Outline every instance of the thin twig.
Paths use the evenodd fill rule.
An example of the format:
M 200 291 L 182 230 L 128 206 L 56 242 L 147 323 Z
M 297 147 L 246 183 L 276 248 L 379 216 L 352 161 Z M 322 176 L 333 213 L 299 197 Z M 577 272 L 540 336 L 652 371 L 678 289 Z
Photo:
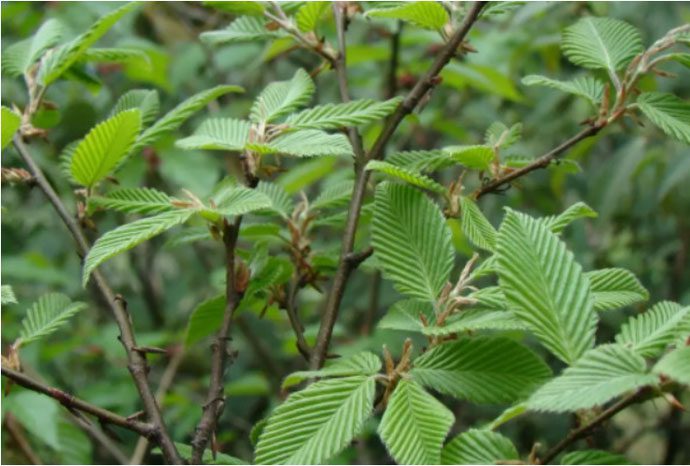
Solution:
M 92 423 L 77 411 L 72 411 L 71 416 L 74 422 L 105 449 L 119 464 L 127 464 L 127 457 L 117 445 L 100 429 L 96 425 Z M 144 439 L 144 437 L 140 435 L 139 439 Z
M 182 464 L 182 460 L 168 432 L 147 378 L 148 372 L 148 365 L 144 355 L 134 349 L 138 347 L 133 329 L 132 322 L 123 300 L 117 298 L 115 294 L 100 271 L 95 270 L 92 275 L 99 291 L 107 303 L 120 331 L 120 340 L 125 349 L 128 361 L 128 367 L 138 392 L 148 419 L 153 424 L 154 430 L 148 437 L 160 447 L 166 462 L 173 464 Z M 13 141 L 18 152 L 28 167 L 35 179 L 36 183 L 46 196 L 72 235 L 77 245 L 77 251 L 82 259 L 88 255 L 89 245 L 81 229 L 74 218 L 68 211 L 35 161 L 20 136 L 16 135 Z
M 297 296 L 299 289 L 299 281 L 297 278 L 293 278 L 288 289 L 288 295 L 286 299 L 285 308 L 289 322 L 292 328 L 296 338 L 296 345 L 299 352 L 305 359 L 307 361 L 309 361 L 311 350 L 304 335 L 304 327 L 302 323 L 296 306 Z
M 317 369 L 322 366 L 329 347 L 332 333 L 337 318 L 345 288 L 353 268 L 353 264 L 348 258 L 353 250 L 354 242 L 369 175 L 363 163 L 356 167 L 356 177 L 347 216 L 346 227 L 343 235 L 341 252 L 338 266 L 322 317 L 310 364 L 311 369 Z M 485 2 L 474 2 L 463 21 L 438 56 L 425 76 L 421 78 L 388 120 L 365 160 L 381 159 L 384 155 L 384 148 L 405 116 L 412 112 L 425 95 L 439 82 L 438 75 L 444 67 L 451 59 L 477 19 Z

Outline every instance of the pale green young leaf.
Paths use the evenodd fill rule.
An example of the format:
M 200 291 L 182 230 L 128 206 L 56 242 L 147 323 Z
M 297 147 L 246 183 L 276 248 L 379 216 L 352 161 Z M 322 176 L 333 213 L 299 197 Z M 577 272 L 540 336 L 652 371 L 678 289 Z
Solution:
M 70 162 L 70 169 L 73 179 L 83 186 L 91 188 L 106 177 L 116 168 L 129 152 L 141 130 L 141 112 L 137 109 L 131 109 L 119 113 L 96 125 L 77 145 Z
M 561 233 L 569 224 L 578 219 L 585 218 L 596 218 L 598 214 L 589 206 L 583 202 L 577 202 L 566 209 L 566 210 L 559 214 L 542 218 L 541 220 L 550 231 L 557 234 Z
M 274 82 L 268 85 L 259 95 L 252 106 L 250 113 L 250 119 L 256 123 L 270 123 L 281 117 L 285 116 L 306 105 L 311 99 L 315 91 L 315 86 L 311 78 L 307 72 L 302 69 L 298 69 L 292 79 L 288 81 L 284 81 Z
M 73 302 L 65 295 L 58 293 L 52 293 L 41 296 L 28 310 L 27 314 L 21 322 L 22 327 L 19 340 L 21 345 L 25 345 L 53 333 L 66 324 L 68 320 L 78 312 L 86 307 L 86 304 L 81 302 Z
M 471 429 L 457 436 L 443 447 L 441 462 L 446 465 L 479 464 L 497 464 L 499 461 L 504 463 L 519 460 L 518 452 L 515 447 L 509 439 L 498 433 L 485 430 Z
M 243 150 L 249 138 L 251 124 L 247 121 L 230 118 L 213 118 L 205 121 L 197 128 L 193 135 L 176 141 L 176 146 L 186 150 L 196 150 L 200 149 L 209 150 L 238 151 Z
M 241 16 L 228 25 L 225 29 L 203 32 L 199 37 L 200 41 L 213 45 L 223 45 L 247 42 L 263 41 L 284 36 L 283 31 L 271 31 L 266 27 L 266 23 L 262 18 L 246 16 Z
M 398 105 L 402 99 L 397 97 L 386 101 L 380 102 L 368 99 L 356 100 L 350 102 L 337 104 L 327 104 L 310 108 L 302 111 L 287 118 L 286 123 L 290 128 L 299 129 L 336 129 L 361 125 L 379 120 L 390 114 Z
M 195 343 L 212 334 L 219 329 L 221 325 L 226 304 L 226 298 L 224 294 L 220 294 L 197 305 L 190 315 L 186 330 L 185 339 L 185 346 L 189 347 Z
M 497 404 L 515 401 L 529 394 L 538 386 L 551 376 L 551 371 L 539 357 L 526 347 L 513 340 L 502 337 L 478 337 L 476 338 L 463 338 L 456 341 L 435 346 L 415 360 L 411 376 L 423 385 L 444 394 L 478 403 Z
M 122 188 L 107 194 L 106 196 L 93 196 L 88 199 L 89 207 L 96 208 L 109 209 L 127 213 L 146 214 L 144 215 L 155 214 L 170 211 L 175 209 L 173 203 L 174 199 L 164 193 L 152 188 Z
M 353 376 L 349 377 L 323 380 L 310 385 L 306 389 L 293 394 L 272 413 L 258 440 L 255 451 L 255 464 L 323 464 L 346 447 L 361 432 L 365 422 L 371 415 L 375 393 L 375 382 L 372 376 Z
M 586 352 L 574 365 L 565 369 L 562 374 L 543 385 L 528 399 L 528 407 L 533 410 L 557 412 L 575 411 L 601 405 L 614 398 L 636 389 L 656 382 L 656 376 L 648 373 L 644 359 L 632 350 L 617 344 L 600 345 Z
M 353 150 L 348 138 L 343 134 L 329 134 L 319 130 L 313 130 L 310 129 L 291 132 L 281 135 L 269 142 L 260 144 L 250 143 L 246 145 L 247 148 L 265 154 L 279 154 L 298 157 L 309 157 L 333 155 L 336 156 L 353 156 Z
M 664 356 L 653 368 L 653 372 L 657 374 L 661 374 L 683 384 L 690 386 L 690 346 L 685 346 L 674 350 Z
M 640 95 L 637 100 L 636 105 L 642 112 L 649 119 L 666 134 L 690 145 L 690 103 L 672 94 L 657 92 L 647 92 Z
M 397 464 L 439 464 L 443 442 L 455 419 L 452 412 L 414 381 L 404 379 L 399 382 L 390 398 L 378 429 L 379 434 L 390 455 Z
M 616 336 L 616 342 L 631 349 L 644 357 L 656 357 L 663 353 L 666 347 L 672 343 L 678 338 L 685 335 L 690 335 L 690 306 L 682 307 L 676 303 L 664 300 L 645 312 L 632 317 L 622 326 L 620 331 Z
M 497 253 L 499 284 L 511 309 L 519 319 L 523 321 L 550 351 L 566 363 L 572 364 L 586 351 L 593 346 L 597 319 L 588 282 L 572 253 L 566 249 L 565 244 L 540 221 L 523 214 L 509 210 L 499 230 L 497 241 Z
M 203 211 L 214 213 L 227 217 L 246 214 L 252 212 L 264 209 L 271 209 L 273 205 L 272 201 L 267 195 L 262 192 L 242 186 L 237 185 L 233 186 L 227 186 L 214 195 L 213 199 L 215 207 L 204 208 Z
M 618 454 L 602 450 L 583 450 L 566 453 L 561 459 L 559 464 L 564 465 L 628 465 L 635 464 L 626 459 L 625 456 Z
M 293 372 L 285 378 L 282 384 L 283 389 L 291 387 L 309 378 L 328 378 L 352 376 L 368 376 L 375 375 L 381 368 L 381 362 L 378 356 L 370 352 L 362 352 L 351 356 L 338 359 L 330 363 L 327 363 L 325 367 L 319 370 Z
M 131 152 L 136 152 L 146 146 L 152 144 L 165 134 L 173 131 L 177 129 L 189 118 L 195 113 L 203 108 L 210 102 L 227 93 L 241 93 L 245 90 L 239 86 L 229 85 L 221 85 L 196 94 L 182 102 L 147 129 L 142 134 L 137 140 Z
M 324 187 L 314 201 L 310 203 L 310 210 L 318 210 L 316 211 L 332 208 L 344 207 L 348 205 L 351 198 L 354 184 L 353 180 L 342 180 L 340 182 Z
M 177 225 L 184 223 L 194 212 L 190 210 L 178 210 L 159 214 L 153 217 L 144 218 L 121 226 L 104 234 L 94 244 L 84 260 L 84 267 L 82 283 L 85 287 L 93 270 L 105 261 L 142 243 L 164 232 Z
M 38 61 L 45 52 L 50 48 L 58 44 L 63 37 L 64 29 L 63 25 L 59 20 L 51 18 L 44 22 L 39 28 L 33 36 L 15 43 L 5 48 L 2 52 L 2 73 L 10 77 L 20 76 L 28 72 L 34 63 Z
M 589 76 L 578 77 L 569 81 L 562 81 L 556 80 L 540 75 L 528 75 L 522 79 L 522 83 L 527 86 L 544 86 L 584 98 L 596 108 L 598 109 L 603 95 L 604 84 L 596 78 Z
M 314 31 L 320 19 L 328 9 L 330 5 L 330 2 L 315 1 L 304 3 L 297 11 L 295 15 L 295 21 L 299 30 L 302 32 L 307 32 Z
M 147 126 L 155 120 L 159 112 L 159 96 L 156 90 L 135 89 L 123 94 L 118 100 L 112 110 L 110 115 L 113 116 L 123 111 L 134 109 L 139 109 L 141 113 L 142 125 Z
M 378 160 L 370 160 L 364 169 L 379 172 L 400 180 L 412 185 L 440 194 L 446 193 L 445 187 L 427 176 L 409 169 L 391 164 L 387 162 Z
M 626 22 L 617 19 L 600 17 L 585 17 L 563 31 L 561 47 L 566 57 L 574 64 L 590 69 L 606 69 L 610 76 L 615 76 L 617 71 L 625 67 L 635 56 L 643 51 L 642 39 L 638 30 Z
M 0 148 L 3 149 L 11 142 L 14 135 L 21 125 L 21 117 L 10 109 L 2 105 L 1 110 L 2 129 L 1 130 L 1 141 Z
M 497 428 L 513 419 L 518 417 L 526 413 L 528 408 L 526 402 L 522 402 L 509 407 L 505 409 L 501 414 L 488 423 L 482 427 L 483 430 L 487 430 L 491 431 L 497 429 Z
M 485 250 L 491 252 L 495 250 L 496 244 L 497 232 L 473 200 L 466 196 L 460 197 L 461 215 L 461 227 L 463 232 L 472 243 L 477 247 Z
M 447 152 L 440 150 L 432 150 L 428 151 L 407 151 L 394 153 L 387 157 L 386 161 L 394 165 L 404 167 L 415 171 L 424 172 L 432 172 L 442 168 L 454 165 L 455 160 L 450 157 Z
M 415 25 L 426 29 L 437 30 L 443 28 L 450 19 L 448 14 L 444 7 L 438 2 L 434 1 L 423 1 L 419 2 L 404 2 L 395 4 L 391 7 L 369 9 L 364 16 L 396 19 L 411 23 Z
M 585 275 L 589 280 L 593 298 L 595 310 L 600 311 L 615 309 L 631 305 L 649 299 L 649 294 L 648 292 L 633 273 L 625 269 L 617 268 L 610 268 L 587 272 Z
M 126 14 L 136 8 L 137 3 L 133 2 L 125 5 L 103 16 L 96 22 L 85 32 L 66 44 L 63 45 L 47 55 L 41 65 L 38 76 L 38 80 L 43 86 L 47 86 L 56 80 L 81 58 L 86 51 Z
M 443 149 L 448 155 L 450 159 L 455 161 L 470 169 L 485 170 L 489 169 L 490 166 L 495 157 L 494 151 L 490 147 L 483 145 L 468 145 L 464 146 L 448 146 Z
M 393 281 L 397 290 L 411 297 L 431 302 L 435 302 L 441 290 L 447 281 L 454 262 L 454 250 L 452 245 L 450 231 L 439 208 L 420 191 L 410 186 L 389 183 L 385 182 L 377 187 L 375 199 L 372 238 L 375 257 L 380 261 L 385 276 Z
M 16 304 L 17 300 L 13 291 L 12 287 L 9 285 L 3 285 L 0 287 L 1 295 L 1 305 Z
M 270 200 L 271 204 L 270 210 L 278 214 L 284 218 L 288 218 L 292 213 L 294 209 L 294 202 L 290 195 L 285 190 L 283 187 L 277 184 L 264 181 L 260 181 L 256 188 L 256 191 L 262 193 Z
M 503 122 L 496 121 L 489 126 L 485 133 L 485 144 L 491 147 L 506 149 L 512 146 L 522 138 L 522 123 L 517 123 L 508 128 Z

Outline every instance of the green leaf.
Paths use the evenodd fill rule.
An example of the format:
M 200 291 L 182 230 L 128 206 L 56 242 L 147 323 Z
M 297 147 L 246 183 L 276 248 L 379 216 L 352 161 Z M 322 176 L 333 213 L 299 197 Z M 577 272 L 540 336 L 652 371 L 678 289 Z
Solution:
M 486 131 L 485 136 L 485 141 L 486 145 L 496 148 L 506 149 L 512 146 L 520 140 L 522 136 L 522 123 L 516 123 L 509 128 L 501 122 L 493 122 Z
M 174 199 L 170 197 L 166 194 L 151 188 L 123 188 L 112 192 L 105 196 L 93 196 L 88 199 L 89 207 L 115 210 L 127 213 L 146 214 L 144 215 L 155 214 L 170 211 L 176 209 L 173 204 Z
M 645 301 L 649 299 L 649 294 L 634 274 L 626 269 L 616 268 L 609 268 L 588 272 L 585 274 L 589 280 L 593 298 L 595 310 L 600 311 L 614 309 Z
M 454 160 L 443 150 L 432 150 L 430 151 L 407 151 L 394 153 L 387 157 L 387 162 L 397 166 L 400 166 L 411 170 L 425 172 L 431 172 L 454 164 Z
M 314 1 L 312 2 L 308 2 L 302 5 L 297 11 L 295 17 L 295 21 L 299 30 L 302 32 L 307 32 L 314 31 L 320 19 L 330 4 L 329 2 Z
M 11 142 L 14 135 L 21 125 L 21 117 L 10 109 L 2 105 L 1 110 L 2 128 L 0 149 L 4 149 Z
M 135 8 L 137 4 L 133 2 L 125 5 L 103 16 L 85 32 L 66 44 L 55 50 L 52 54 L 48 55 L 42 63 L 38 75 L 38 80 L 43 86 L 47 86 L 57 79 L 82 57 L 86 51 L 126 14 Z
M 57 401 L 45 395 L 25 390 L 18 392 L 13 392 L 8 396 L 3 398 L 3 415 L 5 411 L 11 412 L 23 427 L 30 433 L 55 450 L 60 450 L 60 442 L 58 429 L 58 425 L 60 417 L 60 408 Z
M 277 38 L 284 36 L 283 31 L 272 31 L 267 29 L 265 21 L 261 18 L 246 16 L 241 16 L 228 25 L 225 29 L 205 32 L 199 35 L 200 41 L 213 45 L 224 45 L 248 42 L 261 41 Z
M 81 302 L 73 302 L 65 295 L 58 293 L 51 293 L 40 297 L 31 307 L 27 312 L 26 317 L 21 321 L 22 329 L 20 332 L 20 344 L 24 345 L 40 339 L 56 331 L 67 323 L 68 320 L 78 312 L 86 307 L 86 304 Z
M 523 214 L 509 210 L 499 230 L 497 244 L 497 253 L 499 283 L 510 308 L 532 331 L 551 352 L 568 364 L 572 364 L 586 351 L 593 346 L 597 319 L 588 282 L 571 252 L 566 249 L 565 244 L 540 221 Z
M 521 416 L 527 412 L 527 406 L 525 402 L 524 402 L 513 405 L 506 409 L 498 416 L 490 422 L 483 427 L 483 430 L 487 430 L 491 431 L 496 429 L 502 425 L 517 417 Z
M 389 401 L 378 429 L 379 435 L 386 446 L 391 457 L 395 460 L 396 464 L 439 464 L 443 442 L 455 419 L 453 413 L 414 381 L 402 379 L 397 385 Z
M 2 63 L 2 73 L 10 77 L 20 76 L 28 72 L 34 63 L 38 61 L 45 52 L 52 47 L 58 44 L 62 38 L 64 30 L 64 26 L 60 21 L 51 18 L 44 22 L 32 37 L 23 40 L 15 43 L 5 48 L 2 52 L 1 65 Z
M 203 1 L 202 3 L 207 6 L 229 13 L 240 16 L 241 15 L 258 16 L 260 17 L 264 15 L 265 9 L 261 2 L 257 1 Z
M 121 112 L 132 109 L 139 109 L 141 113 L 142 125 L 147 126 L 155 120 L 159 112 L 159 96 L 156 90 L 135 89 L 124 94 L 119 98 L 111 112 L 111 117 Z
M 674 61 L 682 65 L 687 68 L 690 68 L 690 53 L 671 53 L 663 56 L 664 61 L 671 60 L 669 61 Z
M 601 450 L 584 450 L 566 453 L 561 459 L 559 464 L 564 465 L 579 465 L 583 464 L 592 465 L 626 465 L 635 464 L 628 460 L 622 455 Z
M 479 337 L 475 338 L 463 338 L 451 343 L 442 344 L 434 347 L 416 359 L 411 373 L 412 377 L 423 385 L 444 394 L 478 403 L 498 404 L 512 402 L 525 396 L 551 376 L 551 372 L 547 365 L 528 348 L 510 339 L 501 337 Z
M 93 270 L 105 261 L 142 243 L 158 235 L 175 226 L 185 222 L 194 212 L 190 210 L 176 210 L 178 211 L 165 212 L 152 217 L 145 218 L 121 226 L 104 234 L 96 241 L 84 260 L 84 267 L 82 283 L 85 287 Z
M 421 192 L 409 186 L 387 183 L 382 183 L 377 187 L 375 200 L 372 239 L 375 256 L 382 266 L 385 276 L 392 280 L 397 290 L 409 296 L 431 302 L 435 302 L 442 288 L 448 280 L 454 262 L 454 251 L 451 241 L 451 235 L 440 209 Z
M 133 48 L 97 48 L 95 49 L 88 49 L 78 58 L 78 63 L 87 63 L 91 62 L 100 63 L 119 63 L 137 67 L 146 70 L 150 70 L 152 65 L 150 58 L 144 51 Z
M 445 187 L 432 179 L 420 173 L 417 173 L 412 170 L 394 165 L 384 161 L 374 160 L 370 160 L 364 169 L 380 172 L 403 181 L 409 184 L 437 193 L 442 194 L 446 192 Z
M 478 247 L 487 251 L 493 252 L 496 247 L 496 243 L 497 233 L 495 229 L 481 211 L 473 200 L 466 196 L 460 197 L 461 213 L 461 223 L 462 231 L 473 244 Z
M 227 465 L 245 465 L 250 463 L 248 461 L 217 451 L 211 451 L 210 449 L 206 449 L 203 454 L 202 461 L 204 464 Z M 174 442 L 176 448 L 182 457 L 189 458 L 192 456 L 192 446 L 178 442 Z M 160 448 L 157 447 L 151 451 L 156 454 L 162 454 Z
M 284 134 L 267 143 L 256 144 L 252 143 L 247 144 L 246 147 L 252 150 L 265 154 L 280 154 L 298 157 L 308 157 L 332 155 L 339 156 L 352 156 L 353 152 L 352 147 L 347 137 L 343 134 L 329 134 L 319 130 L 301 130 Z
M 563 32 L 561 47 L 566 57 L 574 64 L 590 69 L 606 69 L 611 77 L 615 77 L 617 71 L 623 68 L 638 54 L 643 52 L 642 39 L 637 29 L 624 21 L 610 18 L 584 17 Z
M 434 1 L 422 1 L 420 2 L 402 2 L 392 7 L 371 9 L 366 12 L 364 16 L 396 19 L 411 23 L 415 25 L 426 29 L 437 30 L 443 28 L 450 19 L 448 14 L 444 7 L 439 3 Z
M 70 422 L 65 420 L 60 420 L 58 424 L 59 454 L 60 464 L 93 464 L 93 446 L 88 435 L 78 427 Z
M 620 345 L 610 344 L 599 346 L 585 353 L 574 365 L 565 369 L 563 373 L 538 389 L 528 400 L 528 407 L 533 410 L 557 412 L 575 411 L 601 405 L 618 396 L 635 389 L 655 383 L 657 377 L 648 373 L 644 359 L 633 351 Z
M 133 145 L 141 129 L 141 112 L 137 109 L 131 109 L 119 113 L 95 126 L 78 144 L 71 159 L 70 168 L 71 174 L 75 181 L 84 186 L 90 188 L 108 176 L 120 163 L 128 153 Z
M 665 355 L 653 368 L 653 372 L 657 374 L 662 374 L 680 383 L 690 386 L 690 346 L 684 346 L 673 351 Z
M 270 198 L 265 194 L 259 191 L 242 186 L 235 185 L 225 188 L 216 194 L 213 199 L 215 207 L 211 208 L 205 208 L 203 211 L 230 217 L 230 216 L 243 215 L 252 212 L 264 209 L 271 209 L 273 204 Z
M 375 375 L 381 368 L 381 362 L 377 355 L 370 352 L 362 352 L 351 356 L 336 360 L 319 370 L 305 371 L 300 371 L 292 373 L 285 378 L 282 384 L 283 389 L 291 387 L 309 378 L 328 378 L 352 376 L 366 376 Z
M 1 305 L 16 304 L 17 300 L 13 291 L 12 287 L 9 285 L 3 285 L 0 287 L 1 293 Z
M 635 105 L 641 110 L 643 114 L 668 135 L 677 139 L 687 144 L 690 144 L 690 104 L 684 100 L 672 94 L 656 92 L 643 93 L 639 96 Z
M 142 148 L 152 144 L 165 134 L 173 131 L 177 129 L 190 117 L 195 113 L 203 108 L 210 102 L 227 93 L 241 93 L 245 90 L 239 86 L 229 85 L 222 85 L 199 93 L 185 100 L 165 115 L 143 133 L 137 140 L 132 152 L 136 152 Z
M 450 465 L 461 464 L 498 464 L 499 461 L 504 463 L 519 460 L 519 456 L 515 447 L 509 439 L 500 434 L 485 430 L 471 429 L 457 436 L 446 445 L 442 452 L 442 464 Z
M 596 218 L 598 214 L 584 202 L 577 202 L 569 207 L 560 214 L 542 218 L 542 221 L 549 230 L 554 233 L 559 234 L 571 223 L 575 220 L 582 218 Z
M 275 183 L 260 181 L 256 188 L 256 191 L 265 195 L 270 200 L 271 204 L 270 210 L 277 213 L 284 218 L 289 218 L 295 208 L 293 200 L 283 187 Z
M 470 169 L 487 170 L 490 166 L 495 157 L 495 155 L 491 147 L 480 145 L 471 145 L 467 146 L 448 146 L 443 149 L 448 155 L 452 159 Z
M 288 81 L 280 81 L 269 84 L 259 95 L 252 106 L 250 113 L 250 119 L 256 123 L 269 123 L 292 112 L 297 109 L 306 105 L 311 99 L 315 90 L 315 86 L 311 78 L 306 71 L 302 69 L 298 69 L 292 79 Z
M 578 77 L 569 81 L 560 81 L 539 75 L 528 75 L 522 79 L 522 84 L 529 86 L 544 86 L 584 98 L 596 108 L 598 108 L 603 95 L 604 84 L 596 78 L 589 76 Z
M 220 294 L 201 303 L 193 310 L 188 322 L 185 339 L 185 346 L 189 347 L 195 343 L 210 335 L 220 328 L 226 303 L 225 294 Z
M 353 180 L 345 180 L 323 187 L 323 188 L 316 199 L 310 203 L 310 210 L 323 210 L 329 208 L 333 208 L 344 207 L 348 205 L 352 196 L 353 187 L 354 183 Z
M 324 380 L 314 383 L 304 390 L 293 394 L 273 412 L 260 436 L 255 452 L 255 464 L 323 464 L 346 447 L 361 432 L 365 422 L 371 414 L 375 393 L 375 382 L 371 376 L 353 376 L 350 377 Z
M 285 122 L 290 128 L 299 129 L 336 129 L 361 125 L 379 120 L 393 112 L 402 99 L 397 97 L 386 101 L 380 102 L 368 99 L 356 100 L 350 102 L 337 104 L 329 104 L 313 107 L 292 115 Z M 311 2 L 306 5 L 314 4 Z
M 644 357 L 655 357 L 661 355 L 666 347 L 672 343 L 679 337 L 690 334 L 690 306 L 682 307 L 678 304 L 668 301 L 664 301 L 657 304 L 647 311 L 630 318 L 622 327 L 616 338 L 616 342 L 631 349 Z
M 238 151 L 242 151 L 247 143 L 249 136 L 251 124 L 247 121 L 230 118 L 213 118 L 205 121 L 199 126 L 193 135 L 176 141 L 176 146 L 182 149 L 189 150 L 196 150 L 200 149 L 209 150 Z

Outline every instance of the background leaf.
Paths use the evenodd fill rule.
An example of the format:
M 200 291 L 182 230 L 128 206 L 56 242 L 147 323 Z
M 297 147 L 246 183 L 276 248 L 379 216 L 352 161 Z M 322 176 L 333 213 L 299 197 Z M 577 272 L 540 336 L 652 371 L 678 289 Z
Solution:
M 636 105 L 641 111 L 648 118 L 668 135 L 686 144 L 690 144 L 690 104 L 674 95 L 666 93 L 654 92 L 648 92 L 640 95 L 637 100 Z
M 471 429 L 457 436 L 444 447 L 442 454 L 442 464 L 450 465 L 457 464 L 496 464 L 500 461 L 515 461 L 520 459 L 515 447 L 509 439 L 498 433 L 485 430 Z
M 72 302 L 66 295 L 58 293 L 45 294 L 28 309 L 26 316 L 22 321 L 22 329 L 20 333 L 21 344 L 24 345 L 40 339 L 56 331 L 67 323 L 68 320 L 78 312 L 86 307 L 86 304 L 81 302 Z
M 667 346 L 680 337 L 690 334 L 690 306 L 684 307 L 672 302 L 665 301 L 657 304 L 647 311 L 631 318 L 624 324 L 616 338 L 616 342 L 630 348 L 640 355 L 647 357 L 659 356 Z

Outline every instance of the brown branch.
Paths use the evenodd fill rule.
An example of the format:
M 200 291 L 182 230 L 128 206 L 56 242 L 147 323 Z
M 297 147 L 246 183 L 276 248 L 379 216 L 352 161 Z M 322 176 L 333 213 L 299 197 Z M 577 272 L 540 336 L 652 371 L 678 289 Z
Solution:
M 10 379 L 19 385 L 31 390 L 48 396 L 58 401 L 69 410 L 77 410 L 94 416 L 103 422 L 125 428 L 138 434 L 150 438 L 156 435 L 156 426 L 152 423 L 141 422 L 134 419 L 129 419 L 107 410 L 91 404 L 59 389 L 45 385 L 18 371 L 2 366 L 1 371 L 4 376 Z
M 356 178 L 348 211 L 346 225 L 342 241 L 342 247 L 338 266 L 322 317 L 310 364 L 311 369 L 318 369 L 323 365 L 329 346 L 333 328 L 337 320 L 339 309 L 347 282 L 354 267 L 352 261 L 347 259 L 353 251 L 354 241 L 369 176 L 362 163 L 355 166 Z M 477 19 L 485 2 L 475 2 L 468 12 L 462 23 L 449 40 L 425 76 L 421 78 L 388 120 L 364 161 L 383 158 L 383 150 L 404 117 L 410 114 L 430 89 L 438 83 L 438 74 L 451 59 Z
M 640 389 L 609 407 L 587 424 L 572 431 L 556 445 L 547 452 L 541 460 L 541 464 L 548 464 L 556 458 L 563 451 L 576 441 L 588 436 L 589 434 L 603 423 L 617 414 L 617 413 L 630 406 L 646 400 L 654 393 L 653 387 L 649 386 Z
M 311 349 L 308 344 L 304 335 L 304 327 L 301 321 L 296 305 L 297 294 L 299 289 L 299 280 L 293 278 L 289 286 L 288 293 L 285 304 L 285 309 L 288 316 L 288 319 L 296 338 L 296 345 L 299 352 L 305 359 L 307 361 L 309 361 L 311 353 Z
M 149 436 L 152 441 L 160 446 L 166 462 L 173 464 L 182 464 L 182 460 L 168 432 L 147 378 L 148 372 L 148 365 L 144 355 L 134 349 L 138 348 L 130 316 L 122 299 L 118 299 L 99 270 L 95 270 L 92 275 L 99 291 L 107 303 L 120 331 L 120 340 L 126 352 L 128 361 L 128 367 L 139 394 L 146 414 L 154 429 Z M 28 167 L 35 179 L 36 183 L 46 196 L 70 232 L 76 242 L 78 255 L 83 258 L 87 256 L 89 249 L 89 245 L 81 229 L 74 218 L 67 210 L 65 206 L 44 175 L 40 167 L 36 164 L 20 136 L 16 135 L 13 141 L 18 152 Z
M 570 148 L 579 142 L 595 135 L 601 131 L 607 124 L 605 121 L 587 127 L 574 136 L 562 143 L 558 146 L 545 154 L 539 157 L 529 164 L 521 168 L 511 172 L 488 183 L 479 188 L 473 193 L 473 197 L 476 199 L 486 194 L 496 191 L 505 185 L 535 170 L 545 168 L 554 160 Z
M 127 464 L 127 456 L 122 451 L 105 433 L 76 410 L 71 411 L 71 416 L 74 422 L 105 449 L 119 464 Z M 145 439 L 142 435 L 139 439 Z
M 223 378 L 228 357 L 228 346 L 235 311 L 240 303 L 241 295 L 238 291 L 236 285 L 235 249 L 241 223 L 242 217 L 238 215 L 233 225 L 225 221 L 223 236 L 223 240 L 225 248 L 226 274 L 226 305 L 221 327 L 212 345 L 212 351 L 211 374 L 209 388 L 205 403 L 202 408 L 202 416 L 196 428 L 195 434 L 191 443 L 192 451 L 191 464 L 201 464 L 203 455 L 218 419 L 223 410 L 224 398 L 223 393 L 224 389 Z

